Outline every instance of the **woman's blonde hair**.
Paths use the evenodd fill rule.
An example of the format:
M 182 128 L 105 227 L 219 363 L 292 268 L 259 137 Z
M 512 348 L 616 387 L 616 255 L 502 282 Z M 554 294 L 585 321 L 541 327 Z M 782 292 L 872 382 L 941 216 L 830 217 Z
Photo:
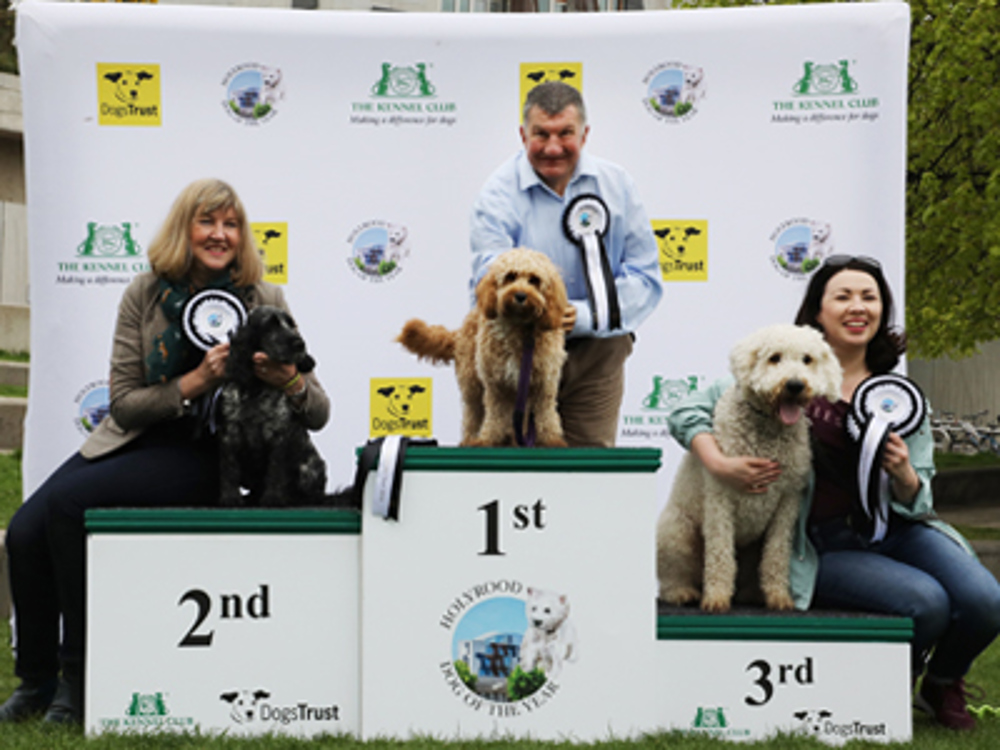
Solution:
M 191 227 L 196 218 L 202 215 L 232 208 L 236 214 L 240 225 L 241 237 L 235 260 L 230 269 L 231 280 L 237 286 L 250 286 L 260 281 L 263 275 L 263 264 L 253 239 L 253 234 L 240 198 L 231 186 L 219 179 L 207 178 L 193 182 L 183 189 L 174 202 L 166 218 L 149 246 L 147 256 L 153 272 L 174 282 L 187 277 L 191 267 L 192 259 L 190 248 Z

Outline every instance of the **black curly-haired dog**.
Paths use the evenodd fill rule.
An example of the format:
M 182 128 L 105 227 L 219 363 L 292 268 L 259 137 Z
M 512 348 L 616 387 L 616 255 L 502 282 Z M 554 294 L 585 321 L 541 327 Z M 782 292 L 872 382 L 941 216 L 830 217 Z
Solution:
M 219 399 L 220 496 L 222 506 L 250 505 L 268 507 L 319 505 L 325 502 L 326 466 L 310 439 L 307 429 L 282 391 L 263 383 L 254 373 L 253 354 L 261 351 L 278 362 L 295 364 L 300 373 L 307 373 L 316 367 L 291 316 L 276 306 L 259 306 L 250 313 L 246 322 L 232 337 L 227 364 L 227 379 Z M 245 497 L 240 490 L 241 486 L 250 492 Z

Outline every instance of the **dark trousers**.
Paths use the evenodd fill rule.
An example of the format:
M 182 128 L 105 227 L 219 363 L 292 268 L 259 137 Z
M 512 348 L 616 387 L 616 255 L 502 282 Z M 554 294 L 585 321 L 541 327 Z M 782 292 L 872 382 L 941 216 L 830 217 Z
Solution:
M 154 428 L 122 448 L 96 460 L 86 460 L 78 452 L 58 468 L 14 514 L 6 534 L 11 591 L 15 615 L 16 674 L 23 680 L 38 681 L 56 677 L 61 666 L 82 673 L 85 624 L 85 545 L 84 514 L 87 509 L 117 507 L 179 507 L 217 504 L 218 492 L 218 460 L 214 440 L 187 440 L 190 430 L 179 422 Z M 60 615 L 63 619 L 62 642 L 60 646 Z
M 563 368 L 557 399 L 565 439 L 570 447 L 614 447 L 619 427 L 619 414 L 624 391 L 624 363 L 633 350 L 632 336 L 624 335 L 610 338 L 583 338 L 567 340 L 567 359 Z

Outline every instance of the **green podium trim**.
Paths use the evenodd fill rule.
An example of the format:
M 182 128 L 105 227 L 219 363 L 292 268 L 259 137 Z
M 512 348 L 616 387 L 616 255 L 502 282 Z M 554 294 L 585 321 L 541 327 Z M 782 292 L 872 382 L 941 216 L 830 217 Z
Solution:
M 191 508 L 187 509 L 98 509 L 85 511 L 85 527 L 89 533 L 185 533 L 194 534 L 209 533 L 272 534 L 361 534 L 361 515 L 355 511 L 339 509 L 214 509 Z
M 570 473 L 615 472 L 652 473 L 661 467 L 661 450 L 656 448 L 513 448 L 443 447 L 413 446 L 406 449 L 404 469 L 410 471 L 536 472 L 566 472 Z
M 711 615 L 658 616 L 657 621 L 657 640 L 717 640 L 772 641 L 852 642 L 875 642 L 908 643 L 913 637 L 913 624 L 911 618 L 891 617 L 845 616 L 835 617 L 813 616 L 804 613 L 800 615 L 741 616 Z

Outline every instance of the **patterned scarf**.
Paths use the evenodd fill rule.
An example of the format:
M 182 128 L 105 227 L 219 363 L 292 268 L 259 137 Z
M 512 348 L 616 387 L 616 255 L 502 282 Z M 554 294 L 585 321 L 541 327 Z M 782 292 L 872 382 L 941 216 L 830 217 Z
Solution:
M 173 282 L 161 277 L 159 281 L 159 300 L 161 309 L 168 323 L 167 329 L 154 337 L 153 349 L 146 361 L 146 379 L 149 384 L 164 383 L 195 368 L 204 356 L 203 351 L 191 344 L 183 330 L 181 316 L 188 301 L 198 291 L 189 280 Z M 205 288 L 225 290 L 243 299 L 245 290 L 234 286 L 228 274 L 207 284 Z

